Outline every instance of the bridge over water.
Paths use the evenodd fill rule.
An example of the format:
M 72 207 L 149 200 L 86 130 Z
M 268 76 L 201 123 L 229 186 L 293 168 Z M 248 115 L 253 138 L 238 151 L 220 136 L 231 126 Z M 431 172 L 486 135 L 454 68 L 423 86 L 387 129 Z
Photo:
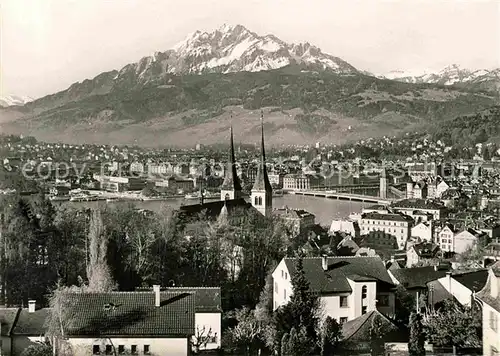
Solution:
M 289 191 L 288 194 L 301 195 L 307 196 L 322 197 L 330 199 L 361 202 L 377 204 L 388 205 L 396 199 L 382 198 L 374 196 L 355 194 L 346 193 L 326 190 L 296 190 L 294 191 Z

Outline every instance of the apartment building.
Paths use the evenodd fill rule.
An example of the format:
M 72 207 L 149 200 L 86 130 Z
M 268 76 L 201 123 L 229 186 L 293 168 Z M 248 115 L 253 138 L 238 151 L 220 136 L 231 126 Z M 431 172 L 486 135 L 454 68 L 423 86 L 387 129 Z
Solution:
M 413 219 L 406 215 L 393 213 L 383 214 L 373 212 L 361 215 L 360 224 L 361 235 L 367 235 L 374 231 L 380 231 L 396 237 L 398 248 L 402 250 L 405 248 L 407 240 L 411 237 L 411 229 L 413 225 Z

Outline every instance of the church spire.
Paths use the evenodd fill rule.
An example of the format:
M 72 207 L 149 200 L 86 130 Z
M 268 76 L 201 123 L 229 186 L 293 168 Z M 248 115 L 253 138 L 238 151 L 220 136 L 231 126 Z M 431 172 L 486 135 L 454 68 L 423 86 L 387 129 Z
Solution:
M 265 154 L 264 132 L 263 121 L 263 114 L 261 110 L 261 156 L 257 171 L 257 173 L 253 187 L 251 193 L 251 200 L 252 206 L 258 210 L 261 214 L 267 217 L 270 217 L 272 213 L 272 187 L 269 180 L 267 172 Z
M 272 192 L 272 188 L 268 177 L 266 165 L 265 150 L 264 134 L 263 119 L 263 112 L 261 111 L 261 157 L 256 177 L 253 188 L 253 190 L 263 190 L 267 192 Z
M 230 129 L 230 143 L 229 160 L 226 168 L 224 180 L 221 189 L 221 200 L 234 199 L 240 198 L 242 190 L 241 184 L 237 173 L 235 156 L 234 147 L 233 130 L 231 124 Z

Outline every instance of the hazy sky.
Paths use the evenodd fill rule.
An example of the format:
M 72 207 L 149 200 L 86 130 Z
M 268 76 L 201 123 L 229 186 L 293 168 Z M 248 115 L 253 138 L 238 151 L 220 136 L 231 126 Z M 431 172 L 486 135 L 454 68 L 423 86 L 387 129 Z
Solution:
M 147 55 L 168 49 L 195 30 L 212 30 L 224 24 L 240 24 L 261 35 L 271 33 L 288 42 L 309 42 L 320 47 L 323 51 L 342 58 L 358 68 L 381 74 L 393 70 L 438 70 L 452 63 L 475 69 L 500 67 L 500 0 L 429 0 L 425 1 L 409 0 L 390 1 L 368 0 L 150 0 L 0 0 L 1 12 L 1 62 L 0 95 L 13 94 L 37 97 L 65 89 L 74 82 L 93 77 L 103 71 L 118 69 Z

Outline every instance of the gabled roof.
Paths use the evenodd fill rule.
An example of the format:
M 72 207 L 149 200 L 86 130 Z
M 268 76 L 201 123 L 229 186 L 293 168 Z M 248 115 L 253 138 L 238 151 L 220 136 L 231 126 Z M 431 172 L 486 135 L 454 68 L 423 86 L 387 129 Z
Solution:
M 402 214 L 396 213 L 380 214 L 376 212 L 372 212 L 368 213 L 362 214 L 362 219 L 371 219 L 376 220 L 391 221 L 410 222 L 414 220 L 410 217 L 410 216 Z
M 425 267 L 405 268 L 403 269 L 391 270 L 391 272 L 396 279 L 403 287 L 411 289 L 412 288 L 425 288 L 428 282 L 444 277 L 448 271 L 448 269 L 441 269 L 435 270 L 434 266 L 427 266 Z
M 469 289 L 469 290 L 478 292 L 483 289 L 487 281 L 488 275 L 488 271 L 485 269 L 477 271 L 452 274 L 452 278 L 454 279 Z
M 39 309 L 32 313 L 29 313 L 29 310 L 25 308 L 20 310 L 18 318 L 12 331 L 12 334 L 17 335 L 28 335 L 35 336 L 44 335 L 47 329 L 47 321 L 50 314 L 50 309 L 48 308 Z
M 0 320 L 1 336 L 10 336 L 17 317 L 20 310 L 19 308 L 1 308 L 0 311 Z
M 155 294 L 151 292 L 122 292 L 100 293 L 73 293 L 68 295 L 69 303 L 72 307 L 69 312 L 74 316 L 72 323 L 67 331 L 69 335 L 82 336 L 111 336 L 120 335 L 143 336 L 169 336 L 186 337 L 194 334 L 195 324 L 195 292 L 187 290 L 183 292 L 160 292 L 160 307 L 155 307 Z
M 418 256 L 423 257 L 430 257 L 430 258 L 434 257 L 439 250 L 439 246 L 433 243 L 427 242 L 421 242 L 423 243 L 416 244 L 411 247 L 414 249 Z
M 492 289 L 491 283 L 497 283 L 497 289 L 500 288 L 500 261 L 498 261 L 490 267 L 488 273 L 488 280 L 485 286 L 480 292 L 476 294 L 477 298 L 490 306 L 500 313 L 500 293 L 495 298 L 492 294 Z
M 426 284 L 428 285 L 429 293 L 428 301 L 431 305 L 435 305 L 446 300 L 452 299 L 456 299 L 438 280 L 434 280 Z
M 327 294 L 332 293 L 336 293 L 351 292 L 352 290 L 347 279 L 363 281 L 368 280 L 384 283 L 393 287 L 393 283 L 380 257 L 354 257 L 340 256 L 338 257 L 327 257 L 328 270 L 324 271 L 322 265 L 322 257 L 303 258 L 303 266 L 305 275 L 310 284 L 310 288 L 314 292 Z M 293 276 L 296 271 L 297 258 L 285 258 L 285 263 L 289 272 Z
M 397 330 L 397 327 L 387 318 L 377 310 L 373 310 L 359 317 L 349 321 L 345 322 L 342 326 L 342 335 L 344 341 L 366 341 L 370 340 L 370 331 L 372 323 L 375 318 L 379 318 L 382 325 L 383 329 L 389 332 Z
M 187 291 L 195 291 L 196 298 L 195 303 L 195 311 L 198 313 L 222 313 L 221 298 L 221 287 L 192 287 L 194 288 L 186 287 L 174 287 L 172 288 L 166 288 L 166 291 L 171 292 L 176 292 L 181 293 Z

